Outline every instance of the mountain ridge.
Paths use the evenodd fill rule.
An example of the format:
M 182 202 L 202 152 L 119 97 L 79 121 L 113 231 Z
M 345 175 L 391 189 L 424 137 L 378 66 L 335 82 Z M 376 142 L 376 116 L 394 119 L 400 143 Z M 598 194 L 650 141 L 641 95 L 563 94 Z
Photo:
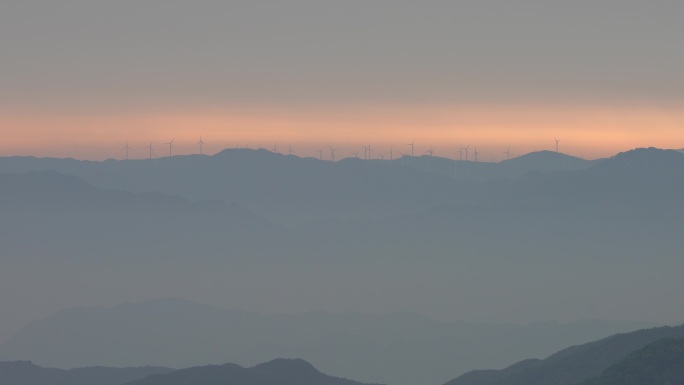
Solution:
M 67 370 L 40 367 L 29 361 L 12 361 L 10 362 L 0 362 L 0 383 L 10 385 L 120 385 L 156 374 L 167 373 L 174 371 L 173 369 L 158 367 L 119 368 L 97 367 L 80 368 Z
M 460 321 L 448 323 L 412 313 L 377 315 L 349 313 L 338 314 L 320 311 L 297 314 L 260 314 L 231 309 L 221 309 L 184 299 L 169 298 L 140 303 L 126 303 L 110 307 L 76 308 L 62 310 L 49 317 L 28 324 L 12 338 L 0 344 L 0 359 L 29 358 L 39 363 L 61 367 L 86 366 L 100 364 L 119 366 L 146 364 L 174 367 L 185 367 L 227 361 L 243 365 L 262 362 L 273 357 L 299 356 L 312 359 L 316 366 L 329 373 L 342 373 L 362 381 L 396 384 L 412 384 L 421 380 L 438 384 L 450 378 L 455 370 L 463 371 L 495 361 L 503 364 L 513 359 L 525 356 L 520 347 L 525 345 L 528 352 L 552 352 L 572 342 L 587 341 L 623 330 L 632 330 L 642 327 L 641 323 L 598 321 L 584 321 L 566 324 L 552 322 L 527 325 L 483 324 Z M 422 362 L 421 357 L 440 351 L 438 359 Z M 404 367 L 401 362 L 415 362 L 411 367 Z M 454 364 L 452 357 L 459 357 L 459 364 Z M 164 346 L 163 354 L 157 351 L 158 346 Z M 496 347 L 498 354 L 490 353 Z
M 605 370 L 617 363 L 631 353 L 665 337 L 684 337 L 684 325 L 673 327 L 669 326 L 640 330 L 629 333 L 620 333 L 596 341 L 570 347 L 553 354 L 544 359 L 530 359 L 521 361 L 502 370 L 472 371 L 444 384 L 448 385 L 573 385 L 599 375 Z
M 188 368 L 165 374 L 154 375 L 140 380 L 131 382 L 125 385 L 184 385 L 190 383 L 200 383 L 204 385 L 225 385 L 229 384 L 242 385 L 267 385 L 277 383 L 283 385 L 364 385 L 359 382 L 326 375 L 317 370 L 313 365 L 301 359 L 277 359 L 248 368 L 233 364 L 215 365 Z

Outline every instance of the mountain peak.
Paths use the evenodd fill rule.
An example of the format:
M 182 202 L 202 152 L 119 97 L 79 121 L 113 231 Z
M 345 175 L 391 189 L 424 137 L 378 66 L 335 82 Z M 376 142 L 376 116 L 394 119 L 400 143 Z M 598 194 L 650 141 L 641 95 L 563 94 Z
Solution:
M 320 374 L 320 372 L 310 363 L 302 359 L 284 359 L 277 359 L 254 366 L 254 370 L 264 371 L 273 374 Z
M 598 165 L 597 169 L 607 170 L 613 173 L 638 172 L 646 172 L 665 175 L 668 178 L 682 173 L 684 169 L 684 154 L 675 150 L 665 150 L 651 147 L 649 148 L 639 148 L 620 153 Z
M 653 147 L 647 148 L 639 148 L 619 153 L 610 159 L 623 161 L 634 160 L 646 161 L 669 160 L 679 160 L 684 159 L 684 155 L 680 151 L 661 149 Z
M 529 159 L 534 159 L 538 160 L 543 159 L 549 160 L 556 159 L 571 159 L 581 161 L 586 161 L 584 159 L 570 155 L 559 152 L 552 151 L 548 150 L 542 150 L 528 153 L 517 157 L 510 160 L 511 161 L 517 161 Z

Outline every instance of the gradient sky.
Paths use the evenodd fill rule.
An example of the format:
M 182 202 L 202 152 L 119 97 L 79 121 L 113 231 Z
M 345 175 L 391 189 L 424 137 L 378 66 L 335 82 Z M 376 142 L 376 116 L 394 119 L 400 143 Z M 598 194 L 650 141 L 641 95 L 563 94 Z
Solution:
M 331 145 L 341 148 L 341 156 L 352 156 L 364 142 L 373 144 L 379 154 L 394 146 L 396 153 L 410 151 L 406 144 L 415 138 L 418 154 L 435 145 L 437 155 L 455 157 L 459 145 L 478 146 L 484 160 L 501 159 L 508 145 L 517 154 L 554 147 L 554 137 L 561 139 L 561 151 L 593 159 L 640 146 L 684 148 L 684 52 L 681 48 L 683 2 L 616 0 L 588 1 L 416 1 L 394 0 L 187 1 L 173 0 L 107 1 L 7 1 L 0 4 L 0 155 L 69 156 L 92 159 L 122 157 L 124 140 L 130 140 L 132 157 L 146 157 L 145 146 L 154 141 L 157 155 L 165 154 L 163 143 L 176 138 L 176 154 L 196 153 L 200 134 L 207 140 L 207 153 L 238 145 L 271 148 L 276 142 L 282 152 L 291 144 L 299 155 L 316 155 L 316 148 Z

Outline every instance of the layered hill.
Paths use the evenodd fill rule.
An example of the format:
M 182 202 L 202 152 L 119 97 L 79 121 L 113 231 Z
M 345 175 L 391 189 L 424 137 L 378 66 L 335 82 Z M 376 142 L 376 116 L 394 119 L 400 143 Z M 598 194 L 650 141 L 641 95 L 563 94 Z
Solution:
M 181 156 L 144 160 L 94 162 L 63 159 L 22 157 L 0 158 L 0 172 L 17 173 L 52 170 L 77 176 L 100 188 L 144 192 L 156 191 L 185 197 L 194 200 L 219 200 L 230 203 L 235 202 L 280 223 L 297 224 L 323 219 L 339 217 L 344 219 L 389 216 L 428 208 L 436 204 L 447 204 L 467 202 L 478 195 L 472 191 L 472 184 L 501 178 L 514 179 L 531 172 L 575 171 L 590 168 L 595 162 L 551 152 L 533 153 L 500 163 L 461 161 L 429 156 L 405 157 L 391 161 L 374 160 L 368 161 L 350 158 L 335 162 L 277 154 L 265 150 L 229 149 L 212 156 Z
M 99 259 L 110 256 L 125 259 L 138 256 L 154 259 L 184 257 L 198 253 L 206 257 L 240 257 L 248 253 L 250 258 L 266 254 L 257 239 L 283 240 L 283 233 L 280 228 L 238 206 L 215 201 L 192 202 L 183 198 L 159 193 L 133 193 L 124 191 L 98 189 L 78 177 L 50 172 L 30 172 L 23 174 L 0 174 L 0 208 L 3 214 L 0 218 L 0 241 L 3 245 L 2 256 L 6 258 L 45 259 L 84 257 Z
M 100 307 L 67 309 L 26 326 L 12 338 L 0 345 L 0 359 L 31 359 L 42 364 L 67 367 L 101 364 L 119 366 L 150 364 L 175 367 L 185 367 L 227 361 L 243 364 L 251 364 L 277 357 L 305 357 L 326 372 L 339 373 L 364 381 L 398 384 L 441 383 L 453 376 L 454 371 L 462 372 L 493 363 L 501 365 L 531 355 L 548 354 L 572 343 L 588 341 L 618 332 L 639 329 L 643 324 L 630 322 L 586 321 L 567 324 L 541 323 L 522 326 L 507 324 L 500 325 L 459 322 L 441 322 L 414 314 L 373 315 L 314 312 L 295 315 L 264 315 L 242 311 L 218 309 L 186 300 L 166 299 L 136 304 L 128 303 L 109 308 Z
M 608 368 L 598 377 L 584 382 L 580 385 L 650 385 L 655 384 L 672 385 L 684 383 L 684 338 L 664 338 L 632 353 L 622 360 Z
M 528 173 L 519 178 L 469 182 L 390 162 L 351 160 L 333 163 L 248 150 L 232 150 L 213 157 L 176 157 L 162 160 L 90 163 L 64 160 L 89 179 L 50 172 L 0 175 L 0 255 L 3 261 L 0 284 L 8 310 L 0 314 L 7 337 L 31 319 L 42 318 L 54 310 L 85 304 L 115 303 L 176 295 L 258 311 L 297 314 L 316 309 L 385 313 L 410 310 L 447 319 L 514 320 L 594 318 L 617 319 L 648 319 L 664 323 L 681 318 L 681 310 L 675 307 L 662 308 L 661 303 L 678 301 L 684 287 L 678 273 L 684 269 L 682 227 L 684 212 L 684 154 L 654 149 L 642 149 L 624 153 L 583 170 Z M 329 346 L 348 346 L 350 351 L 406 353 L 406 357 L 387 356 L 387 368 L 433 351 L 433 357 L 461 356 L 459 367 L 441 358 L 433 359 L 436 384 L 481 364 L 467 359 L 479 359 L 493 347 L 457 334 L 452 341 L 466 340 L 461 351 L 444 334 L 392 343 L 389 337 L 377 343 L 362 333 L 358 339 L 343 338 L 346 329 L 337 329 L 340 333 L 316 346 L 302 346 L 298 357 L 326 357 L 327 362 L 343 362 Z M 354 208 L 335 218 L 287 229 L 230 202 L 260 204 L 266 210 L 308 211 L 335 217 L 332 207 Z M 545 351 L 523 356 L 500 356 L 498 366 L 526 357 L 542 356 L 574 342 L 565 340 L 563 345 L 547 346 Z M 290 354 L 279 353 L 243 361 L 226 356 L 191 364 L 226 361 L 250 364 Z M 365 208 L 391 204 L 391 215 L 377 217 Z M 369 373 L 366 362 L 350 352 L 343 359 Z M 193 200 L 176 195 L 184 192 L 225 201 Z M 50 310 L 12 317 L 39 304 Z M 396 382 L 353 374 L 356 379 L 401 384 Z M 6 359 L 30 359 L 45 364 L 29 354 Z M 66 359 L 69 355 L 43 351 Z
M 573 385 L 600 376 L 604 373 L 615 373 L 628 374 L 630 365 L 641 365 L 640 360 L 645 360 L 644 365 L 653 364 L 658 358 L 648 357 L 651 352 L 658 351 L 661 347 L 667 351 L 662 355 L 678 354 L 679 345 L 666 343 L 667 347 L 656 344 L 654 348 L 645 348 L 646 346 L 664 338 L 684 338 L 684 326 L 677 327 L 665 327 L 641 330 L 631 333 L 619 334 L 600 340 L 562 350 L 542 360 L 533 359 L 520 362 L 502 370 L 487 370 L 473 371 L 447 383 L 447 385 Z M 641 349 L 646 349 L 635 355 L 627 358 L 631 353 Z M 659 363 L 665 367 L 670 365 L 669 360 Z
M 171 373 L 155 375 L 127 384 L 128 385 L 185 385 L 190 384 L 213 385 L 269 385 L 273 384 L 286 385 L 363 385 L 362 383 L 346 379 L 329 376 L 320 372 L 309 363 L 300 359 L 280 359 L 247 368 L 232 364 L 195 367 L 176 371 Z
M 173 369 L 154 367 L 130 368 L 117 368 L 95 367 L 67 370 L 44 368 L 27 361 L 16 361 L 14 362 L 0 362 L 0 383 L 10 385 L 121 385 L 153 375 L 172 372 Z

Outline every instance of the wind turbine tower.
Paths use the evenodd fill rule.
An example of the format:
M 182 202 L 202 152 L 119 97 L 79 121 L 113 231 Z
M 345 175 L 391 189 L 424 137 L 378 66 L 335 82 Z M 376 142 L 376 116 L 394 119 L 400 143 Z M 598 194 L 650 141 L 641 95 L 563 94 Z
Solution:
M 330 148 L 331 158 L 332 162 L 335 162 L 336 154 L 337 149 L 331 146 Z
M 506 154 L 507 158 L 505 159 L 510 160 L 510 156 L 511 152 L 510 151 L 510 147 L 508 147 L 506 151 L 503 153 Z
M 173 156 L 172 155 L 173 145 L 173 141 L 174 143 L 175 138 L 170 141 L 171 142 L 166 143 L 169 147 L 169 157 Z
M 555 143 L 556 152 L 559 153 L 559 146 L 560 140 L 559 140 L 555 138 L 554 137 Z
M 149 150 L 149 159 L 152 159 L 153 157 L 153 143 L 151 142 L 148 146 L 144 147 Z
M 474 149 L 474 160 L 476 164 L 478 162 L 478 158 L 479 152 L 478 153 L 476 146 Z
M 130 147 L 127 140 L 126 139 L 125 147 L 122 149 L 125 150 L 125 160 L 129 161 L 129 153 Z
M 469 148 L 470 146 L 469 145 L 464 148 L 466 155 L 466 159 L 464 160 L 469 161 Z
M 414 155 L 415 140 L 414 140 L 410 143 L 406 145 L 411 147 L 411 157 L 415 156 Z
M 390 158 L 390 160 L 393 160 L 393 148 L 392 146 L 389 150 Z
M 202 136 L 200 136 L 200 140 L 197 144 L 199 145 L 200 153 L 200 155 L 203 155 L 203 147 L 205 143 L 203 140 Z

